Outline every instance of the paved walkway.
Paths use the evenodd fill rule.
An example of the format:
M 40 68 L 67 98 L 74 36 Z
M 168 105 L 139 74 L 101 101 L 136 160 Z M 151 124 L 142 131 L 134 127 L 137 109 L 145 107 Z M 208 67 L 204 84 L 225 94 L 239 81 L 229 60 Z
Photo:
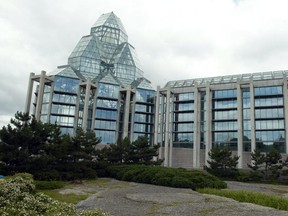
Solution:
M 204 215 L 223 216 L 227 215 L 232 216 L 245 216 L 249 215 L 254 216 L 288 216 L 288 212 L 246 203 L 242 203 L 226 198 L 210 195 L 200 194 L 189 189 L 182 189 L 143 184 L 129 182 L 125 182 L 109 179 L 106 184 L 100 185 L 80 185 L 75 188 L 61 191 L 64 193 L 74 192 L 75 193 L 88 193 L 92 195 L 89 198 L 77 204 L 77 210 L 101 208 L 103 211 L 108 212 L 113 216 L 158 216 L 177 215 L 181 216 Z M 236 182 L 228 182 L 228 187 L 235 189 L 246 189 L 257 190 L 257 188 L 263 190 L 264 185 L 254 185 Z M 279 194 L 282 189 L 288 190 L 288 186 L 281 186 L 279 191 L 272 188 L 271 193 L 275 193 Z

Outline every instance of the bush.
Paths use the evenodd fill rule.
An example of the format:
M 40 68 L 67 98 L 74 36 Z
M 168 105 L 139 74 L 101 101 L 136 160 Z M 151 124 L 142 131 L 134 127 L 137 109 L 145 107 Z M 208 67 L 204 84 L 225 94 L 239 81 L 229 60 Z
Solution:
M 52 170 L 48 171 L 45 171 L 41 172 L 41 171 L 35 173 L 34 175 L 34 179 L 37 180 L 42 180 L 51 181 L 60 180 L 61 178 L 60 173 L 56 170 Z
M 24 178 L 22 179 L 32 181 L 33 179 L 33 175 L 29 173 L 17 173 L 12 176 L 5 177 L 8 179 L 13 179 L 19 177 Z
M 226 183 L 216 177 L 209 174 L 206 174 L 200 171 L 192 170 L 188 170 L 181 168 L 170 168 L 154 166 L 136 165 L 117 165 L 111 166 L 107 169 L 111 177 L 121 180 L 152 184 L 165 186 L 185 188 L 190 188 L 192 189 L 208 187 L 215 188 L 225 188 L 227 187 Z
M 35 181 L 34 183 L 36 187 L 37 190 L 50 190 L 63 188 L 65 185 L 65 183 L 60 181 Z
M 31 178 L 25 179 L 19 176 L 15 176 L 4 180 L 0 183 L 0 215 L 10 216 L 19 215 L 69 215 L 74 216 L 78 215 L 89 216 L 105 216 L 108 215 L 98 210 L 96 211 L 85 211 L 77 213 L 76 209 L 74 205 L 60 202 L 49 197 L 41 193 L 35 193 L 35 187 Z M 26 174 L 23 176 L 27 176 Z

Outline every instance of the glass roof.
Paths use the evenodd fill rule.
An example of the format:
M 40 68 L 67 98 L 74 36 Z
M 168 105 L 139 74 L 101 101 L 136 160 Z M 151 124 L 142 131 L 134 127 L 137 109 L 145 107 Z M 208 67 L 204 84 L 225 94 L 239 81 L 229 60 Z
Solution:
M 234 83 L 238 81 L 263 80 L 280 79 L 286 77 L 288 77 L 288 72 L 287 70 L 283 70 L 281 71 L 277 71 L 261 72 L 245 74 L 231 75 L 214 77 L 200 78 L 194 79 L 182 80 L 170 81 L 166 83 L 165 87 L 177 88 L 178 87 L 186 87 L 198 85 L 203 85 L 207 83 L 210 84 L 217 84 Z
M 134 88 L 139 88 L 151 90 L 155 90 L 154 89 L 151 85 L 151 82 L 145 78 L 141 77 L 143 78 L 139 78 L 131 83 L 131 87 Z
M 100 17 L 92 27 L 90 34 L 82 37 L 72 52 L 68 59 L 68 64 L 70 67 L 70 73 L 66 72 L 67 76 L 73 76 L 73 74 L 84 80 L 89 78 L 94 81 L 104 79 L 106 83 L 117 84 L 124 86 L 130 85 L 131 83 L 139 78 L 142 78 L 144 74 L 134 47 L 128 43 L 128 37 L 121 21 L 112 11 L 111 13 L 103 14 Z M 142 85 L 149 89 L 152 88 L 150 83 L 145 81 Z M 110 75 L 107 75 L 108 71 Z
M 116 43 L 118 45 L 124 42 L 128 42 L 128 37 L 123 25 L 120 19 L 112 12 L 110 13 L 102 14 L 96 22 L 92 27 L 91 30 L 91 34 L 94 34 L 98 36 L 101 41 L 106 42 Z

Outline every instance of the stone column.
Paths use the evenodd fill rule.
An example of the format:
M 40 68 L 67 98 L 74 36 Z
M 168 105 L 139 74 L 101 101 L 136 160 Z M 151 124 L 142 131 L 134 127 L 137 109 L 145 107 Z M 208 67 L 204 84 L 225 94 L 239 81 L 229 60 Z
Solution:
M 194 95 L 194 131 L 193 150 L 193 168 L 199 168 L 200 166 L 200 117 L 199 115 L 200 113 L 199 94 L 197 86 L 195 86 Z
M 117 105 L 117 111 L 116 126 L 116 132 L 115 141 L 117 144 L 119 139 L 120 141 L 121 137 L 120 134 L 120 130 L 122 130 L 122 128 L 120 128 L 120 117 L 122 100 L 122 96 L 123 92 L 121 91 L 119 91 Z
M 251 117 L 251 152 L 253 152 L 256 148 L 256 139 L 255 135 L 256 137 L 255 130 L 255 109 L 254 92 L 254 84 L 252 80 L 250 82 L 250 95 Z
M 161 104 L 160 106 L 161 110 L 161 120 L 159 121 L 160 127 L 160 147 L 159 152 L 160 150 L 159 158 L 162 159 L 164 158 L 163 153 L 163 131 L 164 115 L 164 99 L 163 95 L 160 94 L 160 98 Z
M 54 89 L 54 82 L 55 81 L 51 82 L 50 94 L 49 98 L 49 102 L 48 115 L 48 122 L 50 122 L 50 119 L 52 108 L 53 95 Z
M 89 104 L 90 94 L 91 85 L 91 81 L 89 78 L 86 83 L 85 96 L 84 104 L 83 115 L 83 116 L 82 128 L 85 132 L 87 128 L 88 118 Z
M 92 87 L 96 88 L 94 89 L 95 93 L 94 91 L 93 104 L 92 116 L 91 127 L 91 131 L 94 131 L 95 125 L 96 109 L 97 102 L 98 90 L 98 86 L 95 85 Z
M 165 136 L 164 140 L 165 144 L 164 153 L 164 165 L 166 168 L 169 164 L 169 153 L 168 149 L 169 141 L 169 127 L 170 105 L 170 96 L 171 94 L 170 89 L 167 89 L 166 100 L 166 104 L 165 121 Z
M 169 129 L 170 135 L 169 150 L 169 167 L 172 167 L 173 155 L 173 117 L 174 111 L 173 113 L 174 109 L 174 95 L 172 95 L 171 100 L 171 111 L 170 118 L 171 118 L 169 122 L 170 130 Z
M 74 126 L 74 135 L 76 135 L 76 133 L 78 126 L 79 115 L 80 105 L 81 89 L 81 80 L 79 83 L 77 95 L 76 104 L 75 111 Z
M 212 100 L 211 96 L 210 85 L 207 85 L 206 88 L 206 114 L 205 112 L 206 118 L 206 140 L 205 157 L 205 165 L 207 166 L 209 165 L 207 161 L 208 160 L 209 160 L 209 153 L 212 147 L 212 111 Z
M 154 128 L 154 145 L 157 145 L 158 143 L 158 132 L 159 116 L 159 110 L 160 94 L 160 86 L 157 86 L 156 100 L 155 103 L 155 113 L 154 111 L 155 115 Z
M 130 138 L 131 142 L 133 141 L 134 129 L 134 117 L 135 113 L 136 99 L 136 94 L 133 94 L 132 99 L 131 114 L 131 123 L 130 134 Z
M 35 112 L 35 119 L 39 121 L 40 120 L 42 105 L 43 101 L 43 97 L 45 84 L 45 79 L 46 73 L 45 71 L 41 71 L 40 79 L 39 83 L 39 87 L 38 91 L 36 107 Z
M 237 132 L 238 136 L 237 140 L 238 146 L 238 153 L 239 159 L 238 164 L 238 168 L 242 168 L 243 166 L 243 115 L 242 98 L 242 94 L 241 87 L 239 83 L 237 83 L 237 119 L 237 124 L 238 128 Z
M 285 122 L 285 134 L 286 150 L 286 154 L 288 154 L 288 98 L 287 81 L 287 77 L 285 77 L 284 80 L 283 87 L 284 103 L 284 110 L 285 114 L 284 112 Z
M 123 126 L 124 124 L 122 139 L 123 139 L 128 136 L 128 130 L 129 122 L 130 106 L 131 91 L 131 87 L 129 85 L 126 91 L 125 105 L 124 112 Z
M 27 91 L 26 100 L 25 107 L 25 111 L 26 113 L 30 113 L 30 109 L 32 96 L 33 92 L 33 76 L 36 76 L 34 75 L 36 74 L 31 72 L 29 78 L 28 86 Z

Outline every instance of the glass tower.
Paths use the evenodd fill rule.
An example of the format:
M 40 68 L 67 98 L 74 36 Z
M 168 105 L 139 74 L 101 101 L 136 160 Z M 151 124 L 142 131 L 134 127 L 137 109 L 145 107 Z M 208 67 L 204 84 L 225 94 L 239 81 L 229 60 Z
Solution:
M 100 16 L 96 23 L 91 27 L 90 34 L 82 37 L 68 58 L 68 63 L 47 74 L 43 70 L 40 75 L 30 74 L 29 84 L 25 111 L 29 112 L 32 99 L 33 85 L 34 80 L 39 83 L 36 87 L 34 99 L 34 108 L 33 113 L 37 119 L 46 122 L 56 123 L 61 126 L 62 132 L 73 135 L 78 127 L 88 130 L 94 130 L 96 135 L 102 139 L 102 144 L 108 144 L 115 143 L 120 139 L 127 137 L 134 141 L 139 135 L 147 135 L 152 141 L 154 102 L 155 91 L 151 85 L 150 81 L 146 79 L 136 54 L 134 47 L 128 43 L 128 36 L 120 19 L 112 12 Z

